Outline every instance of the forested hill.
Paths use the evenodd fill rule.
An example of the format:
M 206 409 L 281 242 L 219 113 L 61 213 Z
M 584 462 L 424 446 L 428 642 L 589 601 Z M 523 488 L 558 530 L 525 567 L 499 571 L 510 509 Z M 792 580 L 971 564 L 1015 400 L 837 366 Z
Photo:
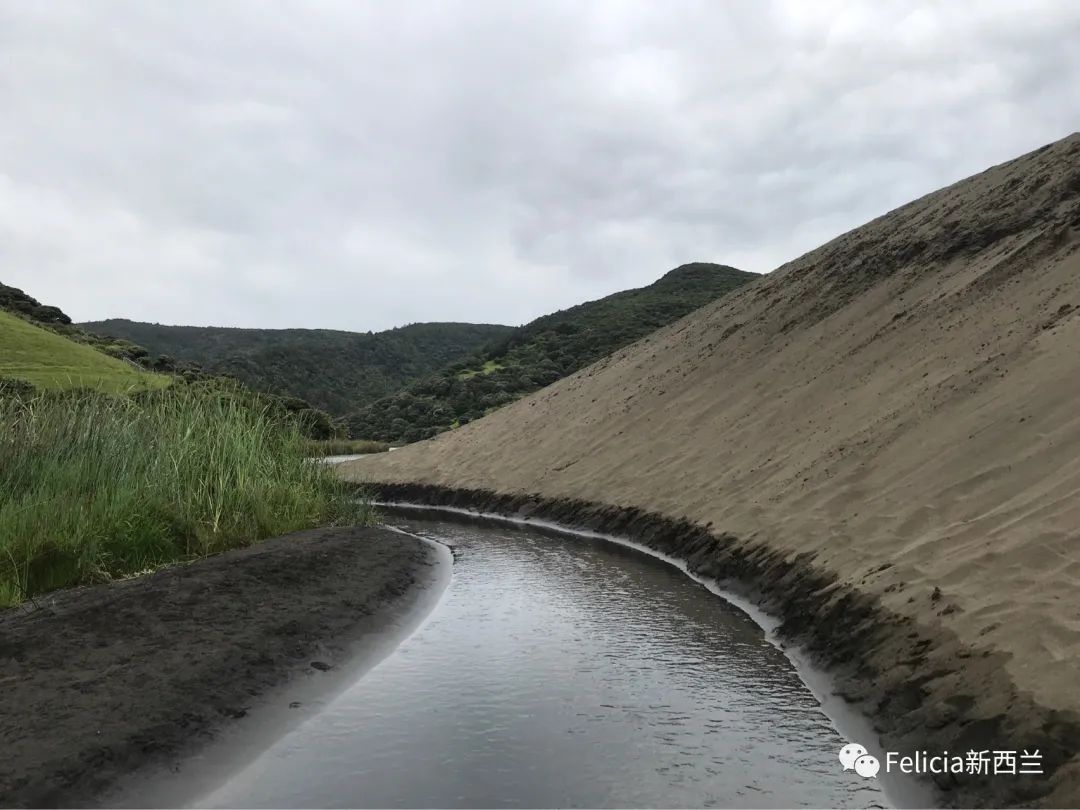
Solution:
M 421 323 L 376 333 L 360 333 L 314 329 L 249 329 L 217 327 L 170 326 L 116 319 L 81 324 L 82 328 L 100 335 L 121 338 L 143 346 L 152 353 L 198 364 L 209 373 L 231 375 L 257 390 L 301 398 L 334 415 L 342 415 L 429 374 L 514 331 L 509 326 L 451 323 Z
M 693 263 L 677 267 L 647 287 L 625 291 L 541 317 L 494 344 L 389 397 L 384 396 L 346 419 L 353 437 L 395 441 L 416 441 L 478 418 L 488 412 L 570 374 L 661 327 L 718 298 L 758 276 L 726 266 L 708 263 Z

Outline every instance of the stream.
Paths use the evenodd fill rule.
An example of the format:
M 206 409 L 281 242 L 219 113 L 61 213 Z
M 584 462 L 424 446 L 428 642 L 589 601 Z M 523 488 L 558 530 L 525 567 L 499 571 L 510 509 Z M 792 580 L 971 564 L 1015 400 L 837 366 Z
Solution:
M 890 806 L 880 782 L 842 771 L 836 754 L 846 741 L 787 657 L 749 616 L 672 566 L 636 550 L 598 539 L 570 538 L 527 527 L 392 517 L 391 525 L 454 548 L 453 580 L 426 621 L 383 661 L 213 791 L 198 798 L 197 807 L 665 807 Z

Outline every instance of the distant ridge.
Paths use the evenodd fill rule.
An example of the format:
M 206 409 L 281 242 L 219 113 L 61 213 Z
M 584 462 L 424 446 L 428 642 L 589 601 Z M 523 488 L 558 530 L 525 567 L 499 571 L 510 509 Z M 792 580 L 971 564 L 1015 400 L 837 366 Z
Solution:
M 386 398 L 377 401 L 347 417 L 350 431 L 355 437 L 402 442 L 416 441 L 464 424 L 570 374 L 575 371 L 755 279 L 759 276 L 724 265 L 692 262 L 673 269 L 648 286 L 619 292 L 538 318 L 494 344 Z
M 257 329 L 218 327 L 172 326 L 119 319 L 83 323 L 79 326 L 96 334 L 125 339 L 145 347 L 150 353 L 197 364 L 210 373 L 233 376 L 256 390 L 300 398 L 337 417 L 429 373 L 510 332 L 512 327 L 497 325 L 450 323 L 422 323 L 375 333 L 367 333 L 314 329 Z

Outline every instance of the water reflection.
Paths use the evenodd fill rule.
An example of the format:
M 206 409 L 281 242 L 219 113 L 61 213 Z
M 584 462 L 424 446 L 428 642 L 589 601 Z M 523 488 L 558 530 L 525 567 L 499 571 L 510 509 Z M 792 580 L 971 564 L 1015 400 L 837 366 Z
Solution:
M 219 806 L 269 806 L 502 807 L 881 806 L 886 801 L 875 783 L 841 772 L 836 755 L 843 741 L 785 657 L 750 619 L 673 568 L 632 550 L 597 541 L 546 536 L 533 530 L 399 519 L 397 525 L 456 547 L 455 579 L 429 621 L 398 650 L 316 716 L 286 736 L 223 787 L 198 803 Z

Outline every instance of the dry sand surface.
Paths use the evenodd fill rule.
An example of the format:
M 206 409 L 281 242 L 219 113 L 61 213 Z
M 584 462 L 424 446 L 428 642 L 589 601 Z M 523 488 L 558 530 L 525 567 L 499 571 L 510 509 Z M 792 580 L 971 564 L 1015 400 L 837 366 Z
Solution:
M 0 611 L 0 806 L 87 806 L 124 779 L 137 778 L 145 766 L 170 767 L 256 707 L 264 709 L 291 698 L 273 690 L 295 677 L 309 676 L 330 682 L 336 678 L 335 667 L 371 646 L 389 624 L 399 620 L 432 581 L 439 556 L 421 540 L 384 529 L 344 528 L 300 532 L 243 549 L 125 581 L 50 594 L 37 603 Z
M 1005 716 L 1015 729 L 1045 732 L 1064 761 L 1078 749 L 1080 700 L 1080 133 L 935 192 L 852 231 L 593 366 L 463 428 L 396 452 L 345 464 L 343 474 L 355 481 L 410 482 L 635 507 L 735 535 L 733 542 L 774 551 L 837 580 L 913 626 L 930 647 L 909 673 L 927 702 L 954 699 L 943 726 Z M 1076 758 L 1046 777 L 1044 803 L 1080 804 Z M 967 661 L 980 656 L 994 662 L 994 681 L 981 690 Z

